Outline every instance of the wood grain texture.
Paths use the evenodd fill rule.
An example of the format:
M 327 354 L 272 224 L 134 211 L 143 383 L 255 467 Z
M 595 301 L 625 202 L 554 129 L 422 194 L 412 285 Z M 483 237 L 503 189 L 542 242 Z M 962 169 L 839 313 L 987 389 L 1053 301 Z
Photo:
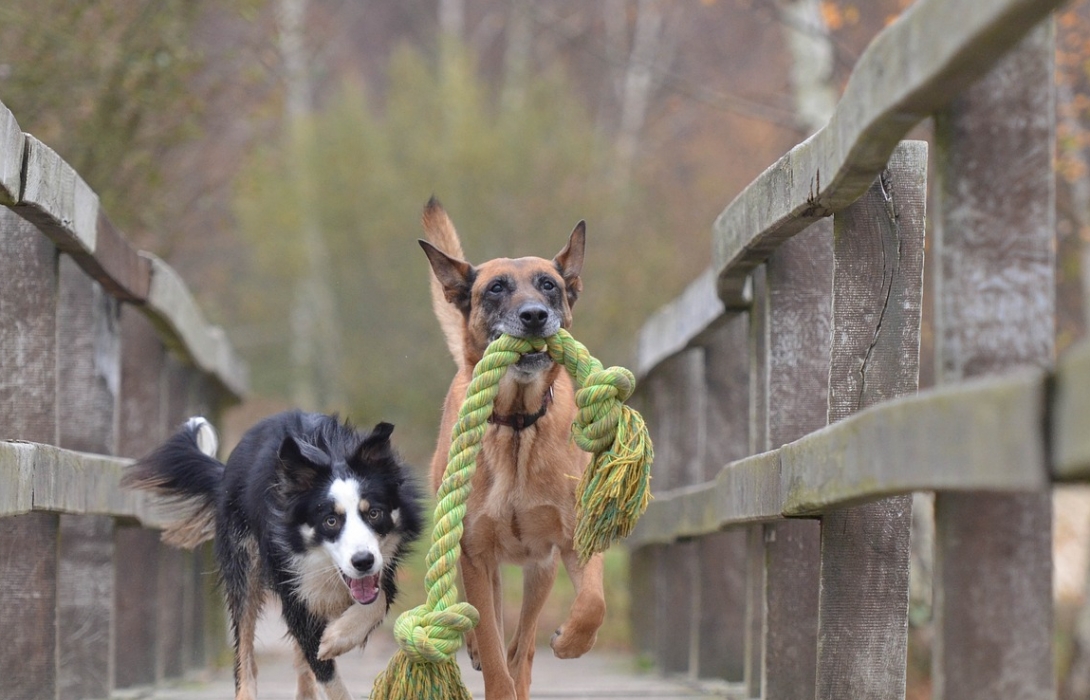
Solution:
M 701 614 L 698 618 L 698 645 L 695 657 L 697 677 L 718 678 L 739 683 L 744 681 L 745 649 L 746 562 L 747 558 L 746 533 L 745 528 L 736 528 L 697 540 Z M 749 403 L 748 316 L 744 313 L 732 313 L 714 330 L 707 334 L 704 344 L 706 398 L 705 419 L 705 444 L 702 481 L 713 479 L 725 464 L 748 454 Z
M 652 482 L 655 488 L 671 489 L 698 482 L 702 479 L 704 440 L 704 350 L 694 347 L 672 357 L 659 365 L 654 374 L 645 380 L 646 399 L 643 403 L 652 439 L 656 447 L 656 459 L 652 466 Z M 654 599 L 656 626 L 654 656 L 662 671 L 688 673 L 690 669 L 690 640 L 696 627 L 691 601 L 699 596 L 695 547 L 680 543 L 666 548 L 656 559 L 656 591 L 671 591 Z
M 0 601 L 0 629 L 5 630 L 5 640 L 0 646 L 0 676 L 4 698 L 14 700 L 57 700 L 56 658 L 56 593 L 58 516 L 46 513 L 30 513 L 0 520 Z M 20 630 L 33 630 L 31 634 L 12 633 Z
M 238 400 L 245 394 L 248 384 L 248 376 L 246 366 L 230 345 L 222 329 L 208 324 L 188 289 L 175 271 L 158 257 L 144 253 L 153 270 L 147 304 L 141 308 L 160 332 L 165 343 L 204 371 L 212 375 L 232 397 Z
M 154 328 L 142 312 L 132 305 L 123 305 L 120 314 L 120 330 L 122 342 L 121 373 L 117 453 L 123 457 L 137 458 L 149 452 L 168 436 L 168 428 L 164 406 L 166 352 Z
M 119 305 L 67 255 L 60 258 L 57 321 L 57 342 L 64 351 L 58 354 L 58 446 L 68 449 L 109 455 L 116 453 L 117 437 L 117 406 L 120 390 L 120 370 Z
M 99 210 L 99 198 L 74 169 L 53 150 L 33 136 L 26 135 L 26 167 L 21 199 L 15 210 L 33 223 L 62 251 L 85 258 L 93 257 L 96 251 L 97 225 Z
M 113 645 L 114 565 L 113 520 L 107 516 L 61 515 L 57 557 L 57 624 L 60 631 L 57 640 L 57 696 L 59 700 L 78 700 L 109 697 L 113 687 Z
M 55 247 L 31 225 L 4 207 L 0 207 L 0 368 L 0 439 L 20 439 L 51 443 L 56 441 L 56 345 L 57 257 Z
M 151 684 L 157 680 L 159 602 L 159 554 L 163 547 L 156 532 L 135 527 L 118 527 L 115 532 L 116 564 L 115 608 L 116 612 L 115 683 L 117 688 L 122 689 Z
M 887 399 L 916 392 L 918 382 L 925 218 L 927 151 L 926 142 L 902 142 L 894 151 L 887 166 L 861 199 L 834 217 L 833 343 L 830 361 L 829 419 L 830 423 Z M 905 495 L 826 513 L 822 519 L 817 684 L 817 698 L 832 700 L 847 697 L 901 700 L 906 690 L 909 558 L 911 495 Z
M 767 261 L 768 387 L 768 447 L 780 446 L 827 424 L 833 254 L 831 220 L 819 222 L 778 249 Z M 765 563 L 766 569 L 763 678 L 761 686 L 765 697 L 812 699 L 815 685 L 820 527 L 818 521 L 798 520 L 765 524 Z
M 1054 190 L 1053 35 L 1051 24 L 1037 28 L 981 81 L 962 94 L 936 120 L 938 203 L 936 251 L 940 265 L 936 306 L 937 369 L 941 382 L 1000 372 L 1021 365 L 1047 366 L 1054 360 Z M 1052 650 L 1051 497 L 1044 487 L 1019 495 L 937 493 L 936 497 L 934 698 L 968 700 L 1000 697 L 1043 700 L 1055 696 Z M 1045 469 L 1043 461 L 1027 461 L 1022 469 L 1034 475 Z
M 0 205 L 11 206 L 18 201 L 22 185 L 22 170 L 25 147 L 25 137 L 14 117 L 10 110 L 0 102 Z
M 862 195 L 885 166 L 896 144 L 920 121 L 946 106 L 956 95 L 986 73 L 995 60 L 1016 45 L 1025 34 L 1062 4 L 1062 0 L 920 0 L 873 40 L 858 61 L 830 123 L 764 171 L 717 218 L 714 228 L 713 251 L 720 295 L 728 308 L 743 302 L 746 275 L 784 241 L 819 219 L 844 209 Z

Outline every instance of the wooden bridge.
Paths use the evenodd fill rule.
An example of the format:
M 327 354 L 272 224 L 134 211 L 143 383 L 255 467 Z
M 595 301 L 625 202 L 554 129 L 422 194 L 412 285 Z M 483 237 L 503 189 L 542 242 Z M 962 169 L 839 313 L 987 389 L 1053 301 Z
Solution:
M 830 123 L 766 170 L 716 219 L 712 267 L 647 323 L 638 341 L 639 402 L 656 437 L 655 500 L 631 538 L 633 621 L 633 645 L 673 680 L 636 678 L 599 655 L 553 671 L 543 657 L 534 682 L 538 697 L 905 698 L 912 493 L 933 493 L 933 515 L 918 513 L 917 524 L 934 524 L 933 698 L 1053 699 L 1050 496 L 1053 483 L 1090 479 L 1090 345 L 1054 358 L 1053 10 L 1060 0 L 921 0 L 876 38 L 860 60 Z M 207 550 L 184 554 L 158 543 L 160 516 L 142 496 L 118 488 L 120 470 L 189 414 L 215 415 L 246 392 L 245 371 L 219 330 L 208 326 L 178 276 L 156 257 L 133 250 L 98 207 L 96 194 L 46 145 L 20 130 L 14 116 L 0 104 L 0 441 L 0 688 L 3 700 L 158 696 L 173 699 L 227 696 L 230 680 L 206 672 L 224 658 L 224 624 Z M 935 270 L 935 388 L 918 394 L 925 230 Z M 904 138 L 930 117 L 936 148 Z M 267 697 L 290 697 L 276 681 L 287 664 L 265 671 Z M 358 694 L 367 687 L 373 648 L 359 668 Z

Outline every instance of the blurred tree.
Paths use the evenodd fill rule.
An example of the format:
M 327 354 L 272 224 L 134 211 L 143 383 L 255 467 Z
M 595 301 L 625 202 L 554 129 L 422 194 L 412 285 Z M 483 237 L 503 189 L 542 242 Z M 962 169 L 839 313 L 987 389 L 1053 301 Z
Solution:
M 196 36 L 203 16 L 211 10 L 236 13 L 258 3 L 254 0 L 201 1 L 183 0 L 108 0 L 92 3 L 75 3 L 62 0 L 5 0 L 0 6 L 0 99 L 12 110 L 23 129 L 34 134 L 64 157 L 99 195 L 111 218 L 144 246 L 162 253 L 170 227 L 166 222 L 178 219 L 193 200 L 162 185 L 171 175 L 172 156 L 206 133 L 205 105 L 222 86 L 226 75 L 206 72 L 210 58 Z
M 556 74 L 527 82 L 522 99 L 499 109 L 465 50 L 452 51 L 440 70 L 415 51 L 404 47 L 392 59 L 384 111 L 377 110 L 359 86 L 349 81 L 312 118 L 313 145 L 305 163 L 274 143 L 253 153 L 244 166 L 236 194 L 236 217 L 256 255 L 235 307 L 240 318 L 259 319 L 270 342 L 251 353 L 256 384 L 289 395 L 285 372 L 292 284 L 307 273 L 307 259 L 300 254 L 298 230 L 303 217 L 314 216 L 329 248 L 328 269 L 322 273 L 337 292 L 338 326 L 345 350 L 333 375 L 342 378 L 345 404 L 322 406 L 347 412 L 362 422 L 384 419 L 407 426 L 415 459 L 428 455 L 441 401 L 452 370 L 429 305 L 426 261 L 416 242 L 420 209 L 432 193 L 440 197 L 457 224 L 469 256 L 476 262 L 496 256 L 555 255 L 580 217 L 588 221 L 587 290 L 579 304 L 574 332 L 606 362 L 628 361 L 635 330 L 658 301 L 656 278 L 675 276 L 674 242 L 645 196 L 625 197 L 624 209 L 604 173 L 607 162 L 596 141 L 592 120 L 574 101 L 564 79 Z M 292 169 L 305 169 L 314 183 L 310 208 L 292 189 Z

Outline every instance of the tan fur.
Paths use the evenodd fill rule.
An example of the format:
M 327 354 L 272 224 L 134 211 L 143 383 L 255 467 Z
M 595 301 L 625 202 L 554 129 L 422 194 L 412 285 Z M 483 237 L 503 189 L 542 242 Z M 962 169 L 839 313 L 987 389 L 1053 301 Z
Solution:
M 570 440 L 570 428 L 576 412 L 573 382 L 562 368 L 550 362 L 532 377 L 518 376 L 513 367 L 501 381 L 494 407 L 494 414 L 535 413 L 551 385 L 554 402 L 534 425 L 518 431 L 503 425 L 488 425 L 468 501 L 462 545 L 461 570 L 466 599 L 477 608 L 482 618 L 470 641 L 470 656 L 483 673 L 488 700 L 528 699 L 538 618 L 562 560 L 577 594 L 568 618 L 553 636 L 550 645 L 559 658 L 576 658 L 592 648 L 605 613 L 600 554 L 581 566 L 572 544 L 575 521 L 575 487 L 590 458 Z M 558 312 L 564 328 L 571 325 L 571 306 L 581 289 L 583 225 L 577 226 L 568 244 L 553 261 L 540 258 L 496 259 L 473 267 L 466 263 L 454 227 L 438 202 L 431 201 L 422 218 L 427 239 L 454 261 L 425 248 L 432 265 L 433 304 L 458 368 L 446 398 L 437 447 L 431 466 L 431 484 L 436 490 L 444 474 L 453 426 L 476 364 L 487 346 L 492 318 L 480 302 L 484 286 L 500 275 L 518 283 L 508 302 L 515 305 L 536 301 L 532 281 L 547 273 L 562 283 L 565 300 Z M 505 653 L 502 625 L 499 567 L 504 562 L 524 567 L 523 603 L 518 626 Z M 469 299 L 458 285 L 458 277 L 471 268 L 474 281 Z

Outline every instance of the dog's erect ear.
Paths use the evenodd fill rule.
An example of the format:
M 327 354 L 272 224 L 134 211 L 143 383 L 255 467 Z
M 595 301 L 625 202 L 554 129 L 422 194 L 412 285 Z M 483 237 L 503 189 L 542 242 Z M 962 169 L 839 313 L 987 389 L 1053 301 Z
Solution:
M 582 290 L 581 273 L 584 259 L 585 241 L 585 222 L 580 220 L 571 233 L 568 243 L 555 257 L 553 261 L 565 282 L 569 305 L 573 305 Z
M 379 464 L 389 461 L 393 458 L 393 452 L 390 437 L 394 429 L 394 425 L 386 422 L 379 422 L 362 442 L 355 455 L 355 460 L 361 463 L 372 463 Z
M 279 461 L 277 470 L 283 482 L 296 490 L 302 491 L 311 488 L 317 481 L 321 472 L 329 469 L 332 463 L 331 457 L 319 448 L 295 436 L 289 435 L 283 441 L 278 450 Z
M 467 262 L 449 255 L 428 241 L 418 240 L 428 258 L 434 274 L 442 287 L 446 300 L 464 312 L 468 312 L 471 298 L 471 290 L 475 273 L 473 266 Z

